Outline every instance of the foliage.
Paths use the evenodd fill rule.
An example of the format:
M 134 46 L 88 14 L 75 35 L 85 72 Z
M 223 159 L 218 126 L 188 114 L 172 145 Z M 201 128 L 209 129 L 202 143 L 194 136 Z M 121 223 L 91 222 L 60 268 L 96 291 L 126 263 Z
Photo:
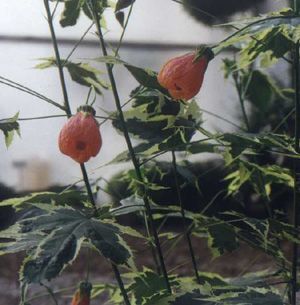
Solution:
M 240 108 L 241 126 L 232 132 L 214 131 L 208 130 L 203 123 L 202 110 L 196 99 L 188 101 L 174 100 L 157 81 L 157 72 L 150 69 L 140 68 L 122 60 L 118 54 L 126 28 L 125 13 L 129 9 L 128 18 L 133 8 L 134 0 L 107 1 L 103 0 L 52 0 L 54 10 L 61 8 L 60 25 L 64 27 L 77 25 L 80 15 L 86 15 L 95 25 L 104 55 L 89 62 L 72 62 L 69 55 L 66 59 L 60 59 L 56 49 L 56 57 L 46 57 L 35 68 L 42 69 L 53 67 L 59 69 L 65 101 L 63 106 L 25 87 L 13 82 L 8 84 L 33 95 L 63 110 L 70 116 L 63 79 L 62 67 L 67 70 L 72 80 L 100 94 L 105 88 L 113 91 L 118 111 L 108 113 L 114 129 L 125 137 L 128 148 L 108 164 L 133 161 L 134 169 L 126 170 L 108 182 L 107 190 L 115 195 L 115 203 L 96 206 L 93 192 L 83 163 L 80 164 L 87 192 L 72 190 L 60 192 L 41 192 L 0 201 L 0 207 L 13 207 L 17 212 L 18 218 L 15 224 L 0 232 L 0 255 L 25 251 L 25 257 L 20 271 L 21 291 L 21 303 L 26 304 L 26 292 L 29 284 L 42 284 L 60 275 L 67 266 L 72 264 L 82 247 L 86 246 L 100 254 L 112 264 L 119 286 L 112 284 L 95 284 L 92 293 L 92 297 L 107 293 L 111 303 L 116 305 L 124 302 L 128 293 L 131 305 L 195 305 L 232 304 L 275 305 L 292 304 L 291 297 L 298 285 L 293 277 L 296 269 L 295 260 L 290 258 L 283 249 L 282 243 L 292 243 L 295 247 L 300 243 L 298 227 L 289 223 L 286 211 L 285 201 L 278 203 L 282 198 L 290 198 L 292 189 L 297 196 L 297 163 L 299 158 L 298 135 L 291 127 L 299 123 L 298 112 L 295 117 L 291 95 L 299 93 L 299 83 L 294 89 L 286 88 L 267 69 L 282 60 L 299 68 L 298 58 L 288 56 L 291 52 L 295 53 L 295 45 L 299 48 L 300 18 L 292 9 L 286 9 L 226 25 L 236 28 L 235 32 L 212 48 L 216 56 L 229 48 L 234 48 L 234 56 L 223 60 L 224 77 L 234 83 Z M 219 274 L 199 272 L 197 279 L 179 276 L 171 271 L 166 279 L 162 264 L 164 254 L 158 251 L 162 274 L 143 266 L 137 272 L 132 249 L 127 244 L 122 235 L 129 235 L 135 240 L 139 238 L 149 242 L 154 251 L 159 250 L 161 239 L 172 251 L 182 237 L 186 238 L 195 269 L 195 260 L 190 237 L 206 240 L 213 259 L 235 251 L 245 244 L 267 255 L 276 265 L 276 270 L 256 272 L 233 278 L 224 278 Z M 104 25 L 104 12 L 112 8 L 122 29 L 120 43 L 114 55 L 106 54 L 105 41 L 101 29 Z M 127 108 L 120 106 L 117 86 L 114 79 L 113 69 L 116 64 L 122 66 L 139 85 L 131 91 Z M 17 113 L 13 118 L 0 120 L 0 128 L 4 134 L 7 147 L 11 144 L 14 134 L 19 132 L 19 117 Z M 176 160 L 176 153 L 185 156 L 207 153 L 219 162 L 203 170 L 196 162 Z M 131 219 L 134 215 L 145 220 L 147 238 L 131 227 L 125 227 L 119 223 L 120 217 L 125 215 Z M 104 73 L 93 67 L 94 61 L 106 67 L 110 82 L 110 86 L 99 77 Z M 273 287 L 276 280 L 289 289 L 289 299 Z M 179 223 L 178 232 L 170 232 L 165 224 L 169 221 Z M 172 162 L 157 162 L 155 158 L 163 154 L 172 156 Z M 166 230 L 156 236 L 154 228 L 158 222 Z M 265 211 L 261 214 L 250 212 L 251 205 Z M 127 273 L 119 274 L 118 265 L 127 267 Z M 52 15 L 47 15 L 50 27 L 55 15 L 52 10 Z M 216 188 L 212 193 L 204 177 Z M 57 45 L 56 37 L 52 34 L 55 49 Z M 125 290 L 121 278 L 126 278 Z M 216 202 L 222 207 L 216 210 Z M 135 140 L 133 147 L 131 139 Z
M 0 122 L 0 130 L 4 133 L 6 146 L 9 147 L 11 144 L 12 143 L 15 132 L 19 135 L 20 135 L 20 129 L 18 121 L 19 112 L 14 117 L 7 119 L 1 119 Z

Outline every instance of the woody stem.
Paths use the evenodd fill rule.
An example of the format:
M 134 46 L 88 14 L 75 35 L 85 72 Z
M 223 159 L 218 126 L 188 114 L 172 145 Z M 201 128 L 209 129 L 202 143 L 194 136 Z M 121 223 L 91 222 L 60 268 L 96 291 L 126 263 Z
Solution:
M 126 142 L 136 174 L 137 178 L 141 185 L 141 191 L 143 195 L 143 199 L 149 221 L 150 228 L 153 236 L 155 245 L 160 263 L 160 267 L 165 280 L 166 287 L 170 294 L 172 292 L 166 268 L 162 251 L 156 227 L 155 228 L 154 220 L 152 212 L 145 185 L 145 181 L 141 171 L 139 163 L 134 151 L 129 134 L 125 118 L 123 112 L 113 72 L 113 65 L 106 63 L 106 67 L 115 101 L 116 107 L 117 108 L 121 125 Z M 103 56 L 107 56 L 108 54 L 103 36 L 99 18 L 94 1 L 92 1 L 93 7 L 94 20 L 96 27 Z

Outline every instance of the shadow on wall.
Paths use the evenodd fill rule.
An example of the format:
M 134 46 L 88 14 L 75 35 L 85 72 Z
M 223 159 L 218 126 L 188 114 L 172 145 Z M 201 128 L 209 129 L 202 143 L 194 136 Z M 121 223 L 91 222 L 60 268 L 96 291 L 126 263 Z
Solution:
M 266 0 L 211 0 L 183 0 L 184 6 L 187 11 L 188 12 L 199 21 L 209 25 L 228 22 L 231 16 L 237 13 L 242 12 L 249 10 L 255 11 L 256 13 L 260 12 L 260 5 L 266 3 Z

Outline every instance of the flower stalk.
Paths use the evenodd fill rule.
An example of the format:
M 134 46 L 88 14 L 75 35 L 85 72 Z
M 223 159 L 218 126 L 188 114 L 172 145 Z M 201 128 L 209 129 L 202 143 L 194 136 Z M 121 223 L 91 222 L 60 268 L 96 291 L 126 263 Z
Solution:
M 57 40 L 53 24 L 53 18 L 51 13 L 49 4 L 48 0 L 44 0 L 44 5 L 46 10 L 48 22 L 52 40 L 57 65 L 59 73 L 60 81 L 64 99 L 64 104 L 66 113 L 69 119 L 72 115 L 68 95 L 65 79 L 64 75 L 63 66 L 60 56 Z M 113 263 L 111 263 L 113 271 L 117 280 L 120 289 L 125 303 L 127 305 L 131 305 L 121 277 L 118 267 Z M 86 169 L 84 163 L 80 165 L 83 177 L 87 191 L 90 201 L 93 206 L 94 210 L 96 210 L 96 205 L 94 197 L 92 192 L 91 187 Z

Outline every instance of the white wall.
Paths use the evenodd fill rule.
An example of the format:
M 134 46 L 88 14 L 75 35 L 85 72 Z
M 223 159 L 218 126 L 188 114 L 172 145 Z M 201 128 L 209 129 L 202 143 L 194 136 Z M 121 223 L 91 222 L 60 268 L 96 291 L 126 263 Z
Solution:
M 57 146 L 57 136 L 65 118 L 22 122 L 21 127 L 22 137 L 15 140 L 9 150 L 6 149 L 3 136 L 0 134 L 0 181 L 4 182 L 10 186 L 20 187 L 17 170 L 11 165 L 15 161 L 26 161 L 28 165 L 25 175 L 25 188 L 31 188 L 36 185 L 37 179 L 32 174 L 33 164 L 40 164 L 49 184 L 59 183 L 64 184 L 73 182 L 81 177 L 78 165 L 72 160 L 59 153 Z M 189 18 L 179 5 L 169 0 L 138 0 L 135 5 L 132 17 L 125 37 L 127 41 L 177 43 L 204 43 L 216 41 L 223 35 L 221 31 L 207 28 Z M 44 94 L 58 102 L 62 102 L 62 98 L 57 71 L 52 69 L 42 71 L 33 69 L 37 58 L 52 56 L 53 52 L 51 44 L 45 44 L 9 43 L 0 41 L 0 75 L 10 78 Z M 44 18 L 43 1 L 39 0 L 22 1 L 18 0 L 0 1 L 0 34 L 26 36 L 49 36 L 47 24 Z M 197 98 L 201 107 L 220 114 L 235 121 L 239 115 L 235 110 L 236 96 L 229 82 L 225 82 L 221 70 L 221 58 L 217 57 L 209 66 L 203 88 Z M 58 109 L 22 92 L 0 85 L 0 118 L 10 117 L 20 110 L 20 117 L 30 117 L 61 113 Z M 116 134 L 108 122 L 101 129 L 104 144 L 99 156 L 88 163 L 88 168 L 92 170 L 98 168 L 95 173 L 96 177 L 109 175 L 117 167 L 105 168 L 99 168 L 110 160 L 117 154 L 126 148 L 123 138 Z M 138 50 L 122 49 L 121 54 L 124 59 L 136 65 L 158 70 L 165 60 L 186 51 Z M 137 83 L 127 73 L 123 68 L 117 67 L 115 71 L 122 100 L 126 100 L 129 93 Z M 68 79 L 67 83 L 73 110 L 85 101 L 87 89 L 72 82 Z M 62 29 L 57 25 L 57 31 L 60 37 L 77 38 L 81 36 L 90 22 L 82 17 L 79 26 L 72 28 Z M 104 97 L 98 97 L 96 108 L 100 115 L 101 109 L 114 110 L 114 103 L 110 92 L 106 92 Z M 107 20 L 109 31 L 106 38 L 117 39 L 121 31 L 120 27 L 116 22 L 112 13 L 108 13 Z M 74 55 L 73 59 L 98 57 L 99 53 L 98 48 L 88 47 L 80 47 Z M 206 126 L 231 130 L 230 126 L 214 119 L 210 116 L 204 115 Z M 67 55 L 72 46 L 61 46 L 62 56 Z M 278 4 L 282 2 L 276 0 L 272 3 Z M 88 38 L 94 38 L 91 33 Z

